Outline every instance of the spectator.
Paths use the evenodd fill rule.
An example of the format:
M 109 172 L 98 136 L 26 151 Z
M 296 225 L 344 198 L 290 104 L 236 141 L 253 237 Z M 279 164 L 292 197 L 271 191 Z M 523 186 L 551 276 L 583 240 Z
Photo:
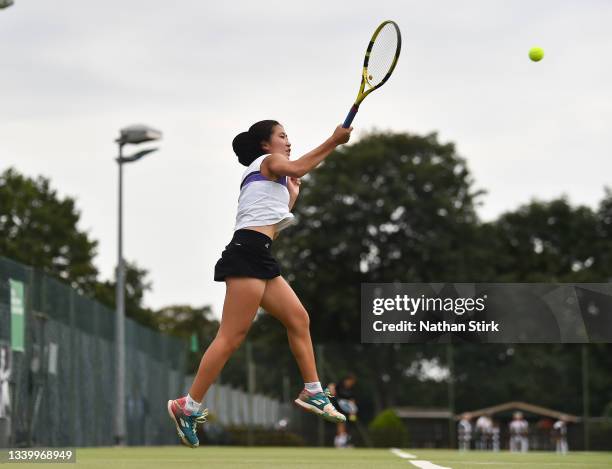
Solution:
M 513 419 L 509 425 L 510 433 L 510 452 L 528 452 L 528 422 L 523 418 L 523 414 L 520 412 L 514 412 Z
M 567 433 L 567 419 L 565 416 L 561 416 L 561 418 L 554 423 L 552 430 L 552 436 L 555 443 L 556 452 L 560 454 L 565 454 L 568 452 Z
M 470 445 L 472 436 L 472 432 L 471 415 L 468 413 L 463 413 L 458 424 L 458 446 L 459 450 L 466 451 L 470 449 Z

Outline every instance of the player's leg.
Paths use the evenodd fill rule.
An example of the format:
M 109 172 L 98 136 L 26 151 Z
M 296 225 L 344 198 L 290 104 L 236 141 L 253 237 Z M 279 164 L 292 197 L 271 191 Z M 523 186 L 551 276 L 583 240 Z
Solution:
M 511 451 L 514 452 L 519 452 L 520 450 L 520 437 L 519 437 L 515 435 L 511 437 Z
M 338 448 L 342 448 L 347 446 L 348 440 L 348 436 L 346 427 L 346 423 L 340 421 L 337 425 L 337 432 L 334 441 L 334 446 Z
M 240 345 L 246 336 L 257 310 L 265 288 L 266 281 L 253 278 L 226 278 L 226 293 L 220 327 L 215 338 L 207 349 L 202 358 L 196 375 L 189 392 L 188 396 L 168 402 L 168 410 L 176 425 L 178 433 L 184 444 L 195 448 L 199 444 L 196 433 L 196 424 L 204 421 L 206 410 L 200 410 L 202 400 L 210 385 L 215 381 L 226 362 L 232 354 Z
M 319 380 L 316 368 L 315 358 L 309 328 L 309 315 L 297 296 L 285 280 L 281 277 L 276 277 L 267 283 L 261 303 L 262 308 L 279 320 L 286 328 L 290 347 L 305 382 L 315 382 Z
M 260 305 L 270 314 L 279 320 L 286 327 L 289 344 L 305 383 L 305 388 L 294 402 L 300 407 L 317 414 L 328 420 L 335 422 L 343 422 L 347 419 L 339 412 L 335 408 L 322 388 L 317 373 L 314 352 L 309 327 L 309 317 L 306 310 L 293 290 L 282 276 L 267 281 L 264 293 Z
M 220 327 L 215 338 L 207 349 L 201 360 L 198 370 L 189 393 L 194 400 L 201 402 L 210 385 L 215 381 L 226 362 L 237 348 L 241 345 L 249 330 L 259 306 L 266 284 L 264 279 L 242 278 L 226 278 L 226 293 Z
M 528 437 L 524 436 L 522 437 L 521 438 L 521 452 L 526 452 L 529 450 L 529 446 Z
M 458 434 L 458 444 L 459 450 L 463 450 L 463 451 L 467 450 L 467 444 L 466 446 L 467 438 L 467 432 L 464 430 L 459 429 Z

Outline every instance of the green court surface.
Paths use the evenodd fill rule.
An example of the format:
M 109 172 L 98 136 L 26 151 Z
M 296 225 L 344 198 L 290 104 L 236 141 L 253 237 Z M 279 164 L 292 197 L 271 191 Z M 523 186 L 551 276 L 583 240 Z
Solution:
M 523 454 L 480 452 L 459 452 L 451 450 L 416 450 L 407 449 L 402 451 L 403 458 L 385 449 L 348 449 L 338 450 L 331 448 L 289 448 L 201 447 L 197 449 L 175 446 L 162 447 L 92 448 L 77 449 L 77 464 L 66 467 L 73 467 L 115 469 L 176 469 L 213 469 L 246 468 L 266 469 L 270 468 L 321 469 L 412 468 L 419 467 L 427 469 L 449 468 L 456 469 L 515 469 L 555 468 L 564 469 L 612 469 L 612 453 L 571 453 L 565 456 L 559 456 L 553 453 L 535 452 Z M 40 468 L 40 464 L 5 464 L 3 467 Z

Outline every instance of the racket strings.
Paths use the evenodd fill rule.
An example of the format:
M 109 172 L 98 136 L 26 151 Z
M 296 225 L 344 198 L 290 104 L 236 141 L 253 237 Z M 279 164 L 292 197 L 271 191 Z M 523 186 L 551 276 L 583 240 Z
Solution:
M 392 68 L 396 56 L 399 43 L 398 33 L 392 24 L 386 24 L 380 31 L 376 38 L 370 53 L 367 69 L 367 80 L 371 86 L 375 86 L 382 82 Z

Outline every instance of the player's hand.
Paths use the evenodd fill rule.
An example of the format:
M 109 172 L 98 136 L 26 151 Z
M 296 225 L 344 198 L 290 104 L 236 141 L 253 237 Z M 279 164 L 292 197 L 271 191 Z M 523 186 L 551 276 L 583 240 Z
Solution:
M 337 146 L 338 145 L 344 144 L 348 142 L 350 138 L 351 133 L 354 127 L 345 128 L 338 126 L 334 131 L 331 138 Z
M 300 188 L 301 182 L 300 178 L 287 177 L 287 188 L 289 192 L 290 196 L 290 197 L 295 198 L 298 196 Z

